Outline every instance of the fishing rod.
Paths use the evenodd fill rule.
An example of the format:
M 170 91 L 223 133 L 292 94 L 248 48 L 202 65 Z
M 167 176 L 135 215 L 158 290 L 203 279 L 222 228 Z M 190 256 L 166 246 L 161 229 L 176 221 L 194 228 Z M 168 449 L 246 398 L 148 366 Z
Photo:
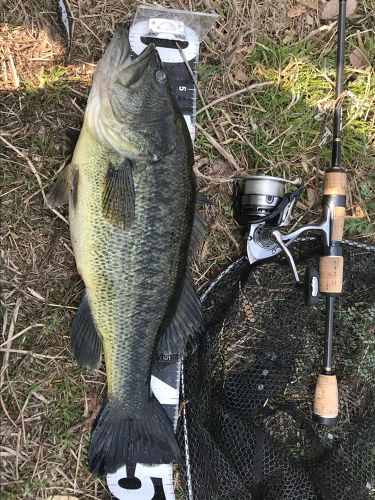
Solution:
M 323 189 L 321 221 L 317 224 L 303 226 L 290 233 L 280 232 L 279 228 L 289 225 L 293 207 L 304 187 L 301 179 L 286 180 L 282 178 L 265 175 L 242 176 L 236 180 L 234 187 L 234 216 L 240 226 L 245 227 L 247 232 L 247 255 L 251 264 L 261 260 L 268 259 L 282 252 L 288 260 L 296 283 L 303 288 L 306 306 L 316 305 L 320 293 L 325 295 L 325 332 L 323 366 L 317 380 L 314 403 L 314 420 L 323 425 L 333 425 L 337 422 L 338 412 L 338 390 L 336 376 L 333 372 L 333 354 L 332 349 L 333 339 L 335 298 L 342 292 L 343 272 L 342 240 L 346 201 L 346 174 L 341 165 L 342 145 L 342 98 L 344 74 L 346 0 L 339 0 L 339 7 L 335 103 L 333 127 L 332 164 L 325 172 Z M 319 261 L 319 274 L 311 264 L 306 268 L 304 279 L 300 279 L 293 256 L 288 247 L 304 232 L 318 231 L 321 235 L 323 251 Z M 287 187 L 294 187 L 287 193 Z
M 333 132 L 332 157 L 332 165 L 325 173 L 322 204 L 323 214 L 330 222 L 329 241 L 324 246 L 324 254 L 320 259 L 319 267 L 320 271 L 320 291 L 326 295 L 325 341 L 324 346 L 323 371 L 318 378 L 315 391 L 314 415 L 319 424 L 332 425 L 336 423 L 338 414 L 338 393 L 336 376 L 332 370 L 332 352 L 335 298 L 342 292 L 343 278 L 343 270 L 342 241 L 345 214 L 346 198 L 346 174 L 341 164 L 342 148 L 342 98 L 344 74 L 345 38 L 346 0 L 339 0 L 338 36 L 335 104 Z

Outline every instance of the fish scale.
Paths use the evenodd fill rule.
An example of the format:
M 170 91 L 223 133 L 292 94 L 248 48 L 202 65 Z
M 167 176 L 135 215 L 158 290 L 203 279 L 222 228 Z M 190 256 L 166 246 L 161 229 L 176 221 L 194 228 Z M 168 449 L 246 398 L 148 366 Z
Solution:
M 87 220 L 87 226 L 84 230 L 85 238 L 93 244 L 84 250 L 85 260 L 82 277 L 86 283 L 93 283 L 86 286 L 92 312 L 96 325 L 102 336 L 106 355 L 106 366 L 117 366 L 116 373 L 108 378 L 108 394 L 129 394 L 129 382 L 134 385 L 134 372 L 137 372 L 144 359 L 151 359 L 156 333 L 159 329 L 170 297 L 176 287 L 177 275 L 183 272 L 190 232 L 191 221 L 181 225 L 181 220 L 176 220 L 175 213 L 184 213 L 189 207 L 182 206 L 181 199 L 190 198 L 190 213 L 195 204 L 192 184 L 184 197 L 178 185 L 187 185 L 182 181 L 183 173 L 180 166 L 172 178 L 167 170 L 160 165 L 152 165 L 135 178 L 136 208 L 136 219 L 130 228 L 125 232 L 110 225 L 97 211 L 97 201 L 90 196 L 87 207 L 81 200 L 78 211 L 72 213 L 73 217 L 78 217 L 79 209 Z M 144 391 L 134 391 L 140 397 L 148 399 L 149 389 L 146 384 L 149 373 L 149 367 L 141 381 Z M 104 174 L 100 183 L 97 174 L 86 188 L 90 194 L 104 182 Z M 179 272 L 174 271 L 176 258 L 180 253 L 182 257 Z M 118 290 L 118 299 L 114 303 L 110 293 L 111 288 Z M 168 159 L 174 165 L 185 164 L 180 159 L 172 157 Z M 86 178 L 90 178 L 90 169 L 97 172 L 96 165 L 89 165 Z M 138 403 L 133 396 L 131 406 L 139 407 Z M 165 193 L 163 202 L 160 204 L 160 190 Z M 112 325 L 108 318 L 114 318 L 116 325 Z M 143 332 L 142 340 L 137 336 L 137 332 Z M 98 269 L 104 278 L 98 278 Z M 123 361 L 130 360 L 133 367 Z M 176 197 L 176 192 L 180 192 L 180 197 Z M 158 170 L 156 175 L 152 169 Z M 155 297 L 155 289 L 159 293 Z

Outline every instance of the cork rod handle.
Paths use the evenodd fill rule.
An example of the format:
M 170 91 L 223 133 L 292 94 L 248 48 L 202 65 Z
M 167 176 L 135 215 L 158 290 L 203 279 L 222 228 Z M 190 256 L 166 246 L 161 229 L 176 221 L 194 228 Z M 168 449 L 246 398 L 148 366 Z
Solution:
M 314 410 L 314 417 L 320 424 L 327 425 L 332 425 L 336 424 L 338 415 L 338 389 L 336 375 L 330 375 L 320 374 L 318 378 L 315 391 Z
M 320 273 L 319 285 L 320 291 L 324 293 L 331 293 L 338 294 L 342 292 L 343 282 L 343 256 L 324 256 L 320 257 L 319 266 L 319 275 Z
M 345 215 L 345 206 L 346 184 L 346 173 L 342 171 L 343 172 L 326 172 L 324 180 L 323 196 L 332 199 L 331 204 L 333 208 L 333 215 L 332 238 L 333 241 L 338 241 L 342 240 Z
M 346 176 L 345 172 L 340 172 L 328 172 L 325 174 L 323 194 L 323 201 L 329 204 L 333 212 L 332 217 L 331 241 L 342 241 L 345 213 Z M 341 293 L 342 289 L 343 275 L 343 260 L 342 256 L 328 255 L 320 258 L 320 291 L 324 293 Z

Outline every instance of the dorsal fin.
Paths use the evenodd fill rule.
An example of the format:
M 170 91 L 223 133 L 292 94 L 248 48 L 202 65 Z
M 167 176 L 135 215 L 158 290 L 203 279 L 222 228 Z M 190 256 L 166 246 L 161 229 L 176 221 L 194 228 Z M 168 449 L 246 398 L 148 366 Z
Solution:
M 190 271 L 188 270 L 185 278 L 185 282 L 180 297 L 173 319 L 159 340 L 157 348 L 157 355 L 162 356 L 169 355 L 182 354 L 185 352 L 187 343 L 195 348 L 199 335 L 203 328 L 203 317 L 201 303 L 196 293 Z

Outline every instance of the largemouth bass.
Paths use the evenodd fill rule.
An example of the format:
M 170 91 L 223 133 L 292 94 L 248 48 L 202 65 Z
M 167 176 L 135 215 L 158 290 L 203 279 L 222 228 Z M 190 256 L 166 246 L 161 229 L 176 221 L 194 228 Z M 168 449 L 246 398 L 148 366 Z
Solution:
M 73 352 L 82 365 L 91 368 L 99 366 L 103 345 L 108 386 L 107 398 L 92 434 L 88 455 L 90 469 L 97 474 L 112 472 L 127 463 L 170 463 L 179 458 L 179 451 L 171 425 L 162 407 L 150 392 L 150 378 L 153 359 L 157 354 L 182 352 L 187 341 L 199 334 L 202 324 L 201 306 L 194 289 L 189 266 L 192 250 L 203 234 L 204 224 L 196 213 L 197 193 L 192 167 L 193 149 L 187 126 L 173 98 L 165 71 L 154 46 L 150 44 L 139 57 L 131 61 L 127 31 L 121 30 L 115 34 L 95 72 L 82 128 L 71 163 L 59 177 L 49 199 L 51 204 L 58 206 L 68 200 L 71 237 L 77 268 L 86 286 L 86 294 L 74 320 L 71 332 Z

